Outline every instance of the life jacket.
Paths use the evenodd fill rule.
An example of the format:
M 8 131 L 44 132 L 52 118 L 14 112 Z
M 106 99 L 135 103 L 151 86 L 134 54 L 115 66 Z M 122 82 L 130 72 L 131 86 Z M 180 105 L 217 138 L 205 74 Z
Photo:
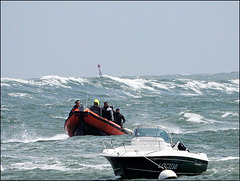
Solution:
M 116 122 L 119 126 L 121 123 L 121 117 L 120 116 L 121 114 L 117 112 L 115 112 L 114 118 L 115 120 L 115 124 Z
M 72 109 L 69 114 L 69 118 L 75 111 L 79 111 L 78 107 L 75 105 Z
M 111 115 L 112 109 L 109 107 L 105 108 L 104 106 L 102 109 L 102 117 L 107 118 L 105 119 L 111 120 L 114 121 L 114 118 L 113 119 L 113 120 L 112 120 L 112 116 Z
M 125 124 L 125 120 L 126 121 L 124 117 L 121 113 L 117 112 L 115 114 L 114 120 L 115 118 L 115 123 L 116 123 L 121 126 L 124 122 Z
M 94 105 L 90 107 L 90 110 L 95 113 L 99 115 L 100 117 L 101 115 L 101 107 L 98 106 L 98 105 Z

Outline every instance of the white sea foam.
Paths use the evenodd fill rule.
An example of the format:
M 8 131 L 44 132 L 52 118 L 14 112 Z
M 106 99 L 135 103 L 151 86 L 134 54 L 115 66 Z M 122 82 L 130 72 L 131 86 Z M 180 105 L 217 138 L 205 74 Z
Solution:
M 0 171 L 4 171 L 3 167 L 2 166 L 1 164 L 1 170 Z
M 217 131 L 222 131 L 235 130 L 239 130 L 239 126 L 238 128 L 234 127 L 235 128 L 231 127 L 233 128 L 230 127 L 226 128 L 225 126 L 224 128 L 222 127 L 218 128 L 210 128 L 206 131 L 219 132 Z M 207 130 L 204 130 L 200 132 L 202 132 Z
M 229 112 L 224 113 L 221 117 L 225 118 L 225 117 L 229 116 L 233 116 L 236 117 L 240 115 L 237 113 Z
M 28 94 L 24 93 L 9 93 L 8 95 L 11 97 L 21 97 L 22 98 L 27 97 L 31 99 L 32 99 L 32 96 Z
M 41 138 L 37 141 L 51 141 L 60 140 L 64 140 L 68 138 L 69 138 L 67 134 L 59 134 L 52 137 L 46 138 Z
M 167 127 L 163 126 L 162 127 L 166 129 L 171 133 L 178 134 L 186 133 L 187 132 L 179 128 L 172 126 Z
M 1 87 L 6 86 L 6 87 L 10 87 L 10 85 L 6 83 L 1 82 Z
M 217 157 L 210 158 L 210 161 L 222 161 L 235 160 L 239 160 L 239 157 L 235 157 L 229 156 L 227 157 L 219 157 L 215 158 Z
M 1 85 L 7 86 L 11 86 L 6 82 L 13 82 L 13 85 L 16 85 L 17 82 L 17 85 L 26 84 L 32 85 L 43 86 L 47 85 L 52 86 L 62 87 L 71 89 L 71 86 L 66 85 L 69 83 L 79 84 L 83 85 L 84 82 L 86 82 L 86 80 L 82 78 L 76 77 L 62 77 L 55 75 L 46 75 L 48 76 L 44 76 L 39 80 L 41 81 L 35 80 L 25 80 L 21 79 L 7 78 L 2 78 L 1 81 L 2 79 Z
M 44 82 L 41 82 L 46 85 L 53 86 L 57 86 L 66 88 L 70 88 L 71 90 L 71 87 L 69 86 L 64 85 L 67 84 L 69 79 L 65 77 L 56 76 L 52 75 L 47 75 L 49 76 L 44 76 L 40 79 Z
M 212 89 L 214 90 L 218 90 L 230 94 L 234 92 L 239 92 L 239 88 L 238 84 L 222 83 L 214 82 L 200 81 L 188 79 L 178 79 L 186 84 L 182 85 L 175 85 L 182 88 L 186 90 L 192 90 L 198 94 L 201 95 L 203 94 L 202 90 Z M 235 79 L 234 82 L 236 82 Z
M 7 111 L 12 110 L 10 109 L 5 105 L 1 105 L 1 111 Z
M 239 87 L 239 79 L 236 79 L 232 80 L 228 80 L 231 82 L 238 85 Z
M 27 80 L 12 78 L 1 78 L 1 81 L 4 82 L 14 82 L 24 84 L 34 84 L 34 81 L 32 80 Z
M 32 170 L 37 169 L 46 170 L 50 170 L 67 171 L 72 170 L 78 171 L 86 169 L 102 170 L 111 169 L 111 166 L 108 164 L 101 164 L 93 165 L 83 164 L 79 164 L 79 168 L 69 168 L 61 163 L 62 162 L 56 161 L 55 162 L 55 163 L 50 164 L 46 164 L 46 162 L 43 163 L 38 161 L 39 162 L 30 162 L 16 163 L 11 165 L 11 168 L 14 168 L 22 170 Z
M 201 95 L 203 94 L 201 90 L 199 89 L 205 88 L 204 84 L 201 83 L 197 81 L 191 81 L 187 82 L 187 83 L 184 87 L 186 86 L 186 89 L 191 89 L 198 94 Z
M 198 96 L 199 94 L 186 93 L 181 93 L 181 95 L 186 96 Z
M 60 163 L 61 162 L 56 161 L 55 163 L 51 164 L 46 164 L 46 162 L 42 162 L 36 161 L 38 162 L 34 161 L 36 162 L 27 162 L 19 163 L 15 163 L 11 165 L 11 168 L 14 168 L 22 170 L 32 170 L 36 169 L 47 170 L 51 170 L 66 171 L 70 170 L 70 169 Z
M 166 127 L 166 128 L 170 133 L 175 134 L 183 134 L 181 135 L 189 134 L 193 134 L 202 133 L 206 131 L 216 132 L 220 131 L 235 130 L 239 130 L 239 128 L 209 128 L 206 130 L 207 129 L 203 129 L 191 130 L 191 131 L 183 129 L 171 127 Z
M 118 82 L 123 83 L 129 87 L 135 90 L 138 90 L 144 88 L 142 89 L 147 89 L 152 91 L 155 90 L 151 87 L 145 85 L 145 83 L 148 83 L 148 81 L 143 79 L 127 79 L 116 77 L 105 75 L 103 76 L 106 77 Z
M 169 91 L 171 89 L 175 88 L 175 87 L 174 83 L 159 83 L 155 81 L 151 81 L 150 83 L 154 86 L 152 87 L 158 87 L 156 88 L 164 89 Z
M 66 120 L 66 117 L 60 116 L 49 116 L 52 118 L 57 119 L 61 119 Z
M 102 164 L 92 165 L 82 164 L 78 164 L 81 166 L 86 169 L 89 168 L 91 168 L 99 170 L 105 170 L 105 169 L 110 167 L 110 165 L 108 164 Z
M 134 95 L 128 92 L 124 91 L 123 92 L 124 94 L 130 97 L 137 98 L 141 98 L 141 96 L 139 95 Z
M 16 139 L 17 138 L 13 139 L 10 139 L 2 142 L 5 143 L 14 142 L 27 143 L 31 143 L 41 141 L 48 141 L 63 140 L 69 138 L 67 134 L 59 134 L 57 135 L 56 135 L 52 137 L 47 138 L 43 138 L 41 137 L 37 138 L 33 137 L 35 138 L 30 137 L 30 139 L 28 136 L 24 136 Z
M 181 112 L 180 115 L 183 114 L 186 119 L 186 121 L 198 123 L 208 123 L 205 121 L 203 121 L 203 116 L 199 115 L 195 113 L 187 113 Z
M 220 90 L 227 93 L 239 92 L 239 87 L 236 83 L 236 85 L 227 83 L 222 83 L 212 82 L 208 82 L 207 85 L 207 87 L 205 87 L 209 89 Z
M 210 119 L 208 119 L 198 114 L 194 113 L 188 113 L 182 112 L 178 115 L 183 115 L 186 121 L 196 123 L 204 123 L 206 124 L 216 122 L 216 120 Z
M 83 85 L 86 81 L 87 83 L 87 80 L 79 77 L 70 77 L 69 76 L 68 81 L 79 84 Z
M 234 157 L 228 156 L 230 157 L 224 157 L 219 160 L 221 161 L 234 160 L 239 160 L 239 157 Z

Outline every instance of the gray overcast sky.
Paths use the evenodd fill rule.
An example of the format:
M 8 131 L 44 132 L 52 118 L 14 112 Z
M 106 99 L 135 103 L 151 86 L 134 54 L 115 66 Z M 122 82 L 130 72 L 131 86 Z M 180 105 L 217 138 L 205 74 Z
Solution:
M 101 64 L 103 74 L 116 76 L 121 75 L 156 75 L 179 74 L 215 73 L 239 71 L 239 2 L 135 2 L 90 2 L 55 2 L 45 2 L 1 2 L 1 76 L 12 78 L 39 78 L 46 75 L 55 75 L 67 77 L 87 77 L 98 76 L 97 64 Z

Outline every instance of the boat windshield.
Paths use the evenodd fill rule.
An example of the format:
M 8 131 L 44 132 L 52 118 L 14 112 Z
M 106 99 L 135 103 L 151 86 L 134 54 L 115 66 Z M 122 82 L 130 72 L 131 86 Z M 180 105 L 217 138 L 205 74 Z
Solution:
M 169 135 L 165 130 L 158 127 L 159 128 L 136 128 L 134 132 L 134 137 L 160 137 L 164 139 L 164 141 L 168 142 L 169 141 L 170 141 Z

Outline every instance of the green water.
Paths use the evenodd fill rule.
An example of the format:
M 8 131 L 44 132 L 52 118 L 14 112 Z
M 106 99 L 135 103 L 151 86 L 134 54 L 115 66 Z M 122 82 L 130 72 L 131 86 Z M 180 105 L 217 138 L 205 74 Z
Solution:
M 80 99 L 84 105 L 91 105 L 96 97 L 102 106 L 106 100 L 115 108 L 119 108 L 126 119 L 125 127 L 132 129 L 137 125 L 146 124 L 160 125 L 170 131 L 174 142 L 181 140 L 190 151 L 206 153 L 209 159 L 209 163 L 207 171 L 200 175 L 194 176 L 179 176 L 178 180 L 239 180 L 239 72 L 208 75 L 180 75 L 158 76 L 128 77 L 116 77 L 108 76 L 88 78 L 49 76 L 26 80 L 1 78 L 1 165 L 3 169 L 1 173 L 1 180 L 21 179 L 26 180 L 98 180 L 117 179 L 108 161 L 99 155 L 103 151 L 102 140 L 112 139 L 115 146 L 120 146 L 122 141 L 131 139 L 131 135 L 115 136 L 81 136 L 69 138 L 63 128 L 65 120 L 76 99 Z

